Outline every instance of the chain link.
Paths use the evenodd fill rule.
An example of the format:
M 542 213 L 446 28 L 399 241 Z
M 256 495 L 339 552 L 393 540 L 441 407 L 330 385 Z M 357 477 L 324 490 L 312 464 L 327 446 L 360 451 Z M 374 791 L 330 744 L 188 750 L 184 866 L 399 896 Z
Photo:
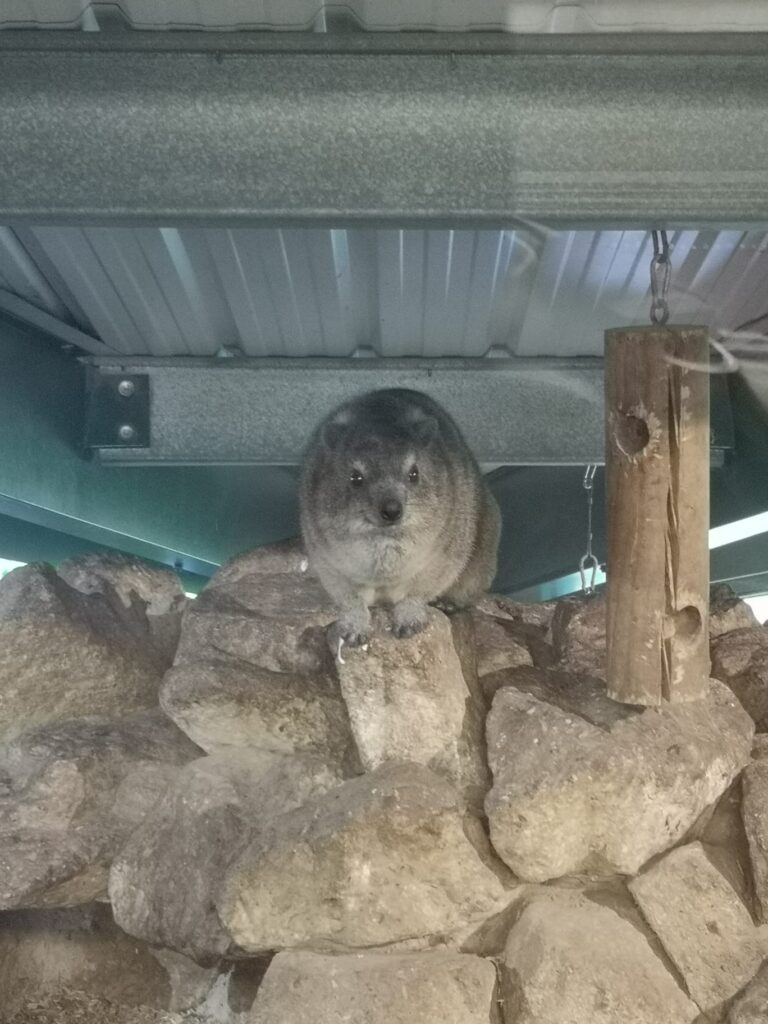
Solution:
M 582 591 L 586 597 L 594 594 L 597 574 L 600 564 L 592 549 L 593 539 L 593 525 L 592 521 L 593 509 L 593 485 L 597 466 L 591 463 L 586 469 L 583 480 L 583 487 L 587 494 L 587 542 L 586 551 L 579 563 L 579 569 Z
M 663 325 L 669 320 L 668 294 L 672 268 L 669 253 L 669 245 L 666 230 L 657 231 L 653 230 L 652 235 L 653 248 L 654 252 L 650 266 L 650 276 L 652 300 L 650 311 L 650 318 L 653 325 Z

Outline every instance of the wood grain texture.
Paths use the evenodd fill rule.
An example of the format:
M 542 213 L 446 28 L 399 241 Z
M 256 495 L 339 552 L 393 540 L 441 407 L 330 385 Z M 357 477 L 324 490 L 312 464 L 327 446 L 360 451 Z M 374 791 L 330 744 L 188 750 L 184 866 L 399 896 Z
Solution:
M 708 619 L 709 557 L 709 416 L 708 331 L 702 327 L 633 327 L 605 332 L 607 538 L 608 542 L 608 691 L 613 698 L 626 703 L 647 705 L 700 699 L 707 693 L 709 672 Z

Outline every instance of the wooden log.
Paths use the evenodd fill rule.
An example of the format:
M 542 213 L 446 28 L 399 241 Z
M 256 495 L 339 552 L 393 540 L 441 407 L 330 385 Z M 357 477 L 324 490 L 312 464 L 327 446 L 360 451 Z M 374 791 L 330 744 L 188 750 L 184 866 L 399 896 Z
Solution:
M 608 693 L 623 703 L 647 705 L 695 700 L 706 696 L 709 676 L 708 612 L 709 570 L 709 406 L 708 331 L 702 327 L 653 327 L 609 329 L 605 336 L 607 546 L 607 603 Z M 703 369 L 681 365 L 685 361 Z

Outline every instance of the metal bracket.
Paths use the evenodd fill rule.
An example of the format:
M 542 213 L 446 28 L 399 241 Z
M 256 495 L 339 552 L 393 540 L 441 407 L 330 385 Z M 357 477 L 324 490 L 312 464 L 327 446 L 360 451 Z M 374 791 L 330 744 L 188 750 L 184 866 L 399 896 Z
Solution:
M 97 368 L 91 367 L 88 376 L 85 442 L 87 448 L 141 449 L 150 447 L 150 383 L 148 374 L 130 373 L 103 373 Z

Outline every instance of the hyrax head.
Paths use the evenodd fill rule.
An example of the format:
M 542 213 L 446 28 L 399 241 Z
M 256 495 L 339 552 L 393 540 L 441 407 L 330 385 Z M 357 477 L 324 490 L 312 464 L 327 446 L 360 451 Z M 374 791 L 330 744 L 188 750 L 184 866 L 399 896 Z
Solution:
M 449 488 L 449 478 L 438 421 L 424 406 L 414 402 L 407 391 L 390 390 L 370 393 L 343 406 L 321 426 L 319 441 L 323 451 L 322 469 L 315 478 L 323 513 L 334 518 L 337 526 L 354 534 L 377 533 L 393 535 L 439 524 Z

